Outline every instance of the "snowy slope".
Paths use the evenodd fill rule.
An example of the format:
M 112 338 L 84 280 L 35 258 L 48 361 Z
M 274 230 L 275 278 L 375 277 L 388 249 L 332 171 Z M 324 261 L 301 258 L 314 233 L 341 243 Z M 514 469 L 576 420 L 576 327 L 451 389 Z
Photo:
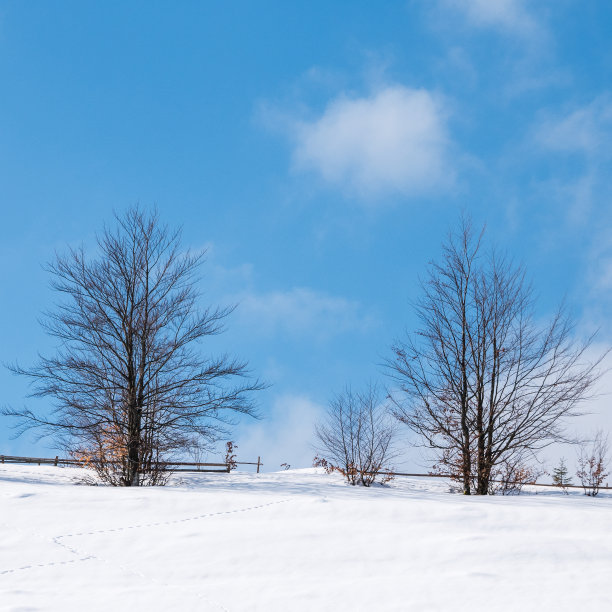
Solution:
M 589 499 L 578 493 L 568 496 L 546 490 L 517 497 L 469 498 L 448 493 L 448 483 L 432 479 L 399 479 L 384 488 L 363 489 L 345 486 L 340 479 L 307 469 L 271 474 L 185 475 L 163 488 L 122 489 L 74 485 L 83 472 L 77 469 L 30 466 L 0 465 L 0 610 L 152 610 L 271 611 L 556 610 L 612 610 L 612 497 Z

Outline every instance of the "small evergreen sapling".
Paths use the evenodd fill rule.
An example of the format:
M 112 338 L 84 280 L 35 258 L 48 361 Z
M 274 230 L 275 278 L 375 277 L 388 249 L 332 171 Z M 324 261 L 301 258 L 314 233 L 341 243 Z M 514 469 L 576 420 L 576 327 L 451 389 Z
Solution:
M 558 466 L 553 469 L 552 477 L 553 483 L 563 489 L 564 493 L 568 494 L 566 487 L 572 484 L 572 479 L 569 475 L 569 471 L 565 463 L 564 458 L 561 458 Z

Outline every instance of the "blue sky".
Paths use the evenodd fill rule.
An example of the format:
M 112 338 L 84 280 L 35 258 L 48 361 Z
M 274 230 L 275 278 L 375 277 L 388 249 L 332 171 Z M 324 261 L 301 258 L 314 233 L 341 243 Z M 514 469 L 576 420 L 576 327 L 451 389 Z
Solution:
M 312 426 L 329 398 L 345 385 L 384 380 L 380 367 L 393 340 L 416 326 L 410 303 L 419 296 L 418 279 L 463 211 L 487 226 L 488 240 L 524 263 L 538 293 L 538 316 L 546 317 L 564 298 L 577 321 L 577 337 L 599 328 L 599 347 L 612 345 L 612 301 L 612 36 L 612 5 L 607 1 L 435 0 L 399 2 L 178 2 L 0 2 L 0 286 L 0 359 L 28 364 L 53 347 L 37 320 L 55 301 L 42 266 L 68 245 L 92 246 L 97 229 L 131 204 L 156 205 L 168 225 L 182 225 L 185 246 L 209 248 L 201 287 L 212 304 L 240 303 L 224 335 L 202 350 L 227 350 L 247 359 L 255 372 L 273 384 L 259 396 L 263 421 L 240 424 L 234 435 L 244 461 L 261 455 L 271 469 L 282 462 L 307 467 L 312 459 Z M 11 441 L 7 420 L 0 421 L 0 453 L 48 453 L 47 444 L 26 437 Z M 22 405 L 26 400 L 27 383 L 1 370 L 2 404 Z M 588 424 L 612 424 L 606 396 L 591 404 Z M 415 451 L 406 451 L 406 465 L 416 465 Z M 612 389 L 612 380 L 603 379 L 602 389 Z

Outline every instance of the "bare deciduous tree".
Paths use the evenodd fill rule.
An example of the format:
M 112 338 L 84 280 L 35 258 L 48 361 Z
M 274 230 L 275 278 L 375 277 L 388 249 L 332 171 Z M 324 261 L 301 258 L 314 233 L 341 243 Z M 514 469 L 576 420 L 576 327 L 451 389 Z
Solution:
M 610 474 L 607 470 L 609 448 L 608 437 L 602 430 L 598 430 L 590 444 L 582 443 L 578 459 L 578 466 L 577 475 L 586 495 L 595 497 L 597 495 L 606 478 Z
M 72 249 L 49 266 L 53 287 L 64 299 L 44 318 L 47 332 L 60 341 L 56 355 L 41 358 L 33 368 L 13 367 L 13 371 L 31 378 L 34 397 L 51 397 L 55 407 L 49 415 L 28 410 L 5 409 L 5 413 L 18 418 L 18 432 L 37 427 L 42 435 L 50 435 L 71 453 L 88 460 L 110 484 L 128 486 L 159 483 L 164 479 L 163 463 L 177 454 L 215 441 L 236 413 L 255 415 L 249 395 L 263 386 L 249 379 L 246 364 L 224 355 L 218 358 L 202 357 L 197 346 L 201 340 L 219 333 L 231 309 L 199 309 L 196 279 L 203 255 L 180 251 L 180 234 L 160 224 L 157 213 L 147 214 L 137 207 L 116 218 L 116 228 L 104 230 L 98 239 L 99 257 L 89 260 L 83 249 Z
M 464 493 L 487 494 L 493 492 L 492 482 L 500 473 L 520 464 L 554 441 L 566 441 L 564 426 L 567 418 L 576 414 L 580 403 L 588 397 L 598 376 L 599 360 L 592 364 L 585 358 L 591 340 L 579 345 L 574 342 L 572 324 L 560 309 L 547 326 L 541 326 L 533 316 L 533 292 L 526 283 L 523 269 L 494 254 L 483 256 L 481 247 L 484 231 L 474 235 L 470 222 L 464 220 L 458 234 L 451 235 L 444 247 L 442 261 L 431 265 L 428 278 L 423 284 L 424 295 L 415 307 L 421 326 L 416 333 L 393 346 L 393 357 L 387 362 L 389 373 L 399 387 L 392 395 L 395 416 L 422 437 L 426 446 L 435 450 L 437 466 L 457 476 L 462 483 Z
M 315 431 L 321 457 L 318 464 L 340 472 L 347 478 L 347 482 L 352 485 L 359 484 L 370 486 L 381 472 L 390 470 L 389 464 L 393 456 L 393 441 L 395 433 L 395 426 L 388 418 L 386 409 L 382 406 L 376 387 L 371 385 L 365 391 L 357 393 L 348 388 L 332 400 L 329 404 L 325 420 L 316 426 Z

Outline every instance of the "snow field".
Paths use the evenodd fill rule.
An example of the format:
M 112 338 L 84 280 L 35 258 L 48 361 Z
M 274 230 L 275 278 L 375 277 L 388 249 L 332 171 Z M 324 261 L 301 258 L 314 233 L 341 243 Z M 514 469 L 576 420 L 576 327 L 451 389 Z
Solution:
M 612 610 L 612 497 L 589 499 L 577 493 L 567 496 L 548 490 L 511 497 L 468 498 L 448 493 L 448 483 L 437 479 L 397 479 L 388 486 L 369 489 L 347 487 L 340 478 L 305 469 L 270 474 L 182 475 L 166 487 L 131 489 L 74 485 L 83 472 L 73 468 L 3 465 L 0 469 L 0 610 L 147 610 L 276 611 L 549 610 Z

